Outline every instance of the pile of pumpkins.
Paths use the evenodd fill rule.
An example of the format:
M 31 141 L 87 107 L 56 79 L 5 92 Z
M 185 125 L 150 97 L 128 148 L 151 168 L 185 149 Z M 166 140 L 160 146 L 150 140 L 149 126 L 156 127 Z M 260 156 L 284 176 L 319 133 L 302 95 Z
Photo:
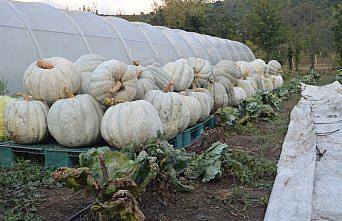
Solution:
M 244 61 L 236 62 L 223 60 L 213 66 L 206 60 L 199 58 L 180 59 L 166 64 L 162 67 L 157 64 L 143 66 L 136 61 L 129 65 L 117 60 L 108 60 L 100 55 L 86 54 L 73 62 L 60 57 L 47 58 L 35 62 L 28 67 L 23 78 L 23 82 L 26 94 L 18 94 L 23 98 L 8 102 L 3 114 L 5 127 L 11 139 L 18 143 L 29 144 L 42 142 L 50 134 L 60 144 L 67 147 L 79 147 L 92 145 L 102 137 L 108 144 L 120 148 L 132 143 L 140 144 L 162 133 L 166 139 L 171 139 L 188 127 L 194 126 L 197 122 L 205 120 L 214 109 L 237 104 L 247 97 L 254 96 L 258 91 L 271 90 L 281 87 L 283 83 L 281 75 L 281 65 L 276 61 L 271 61 L 267 64 L 259 59 L 249 63 Z

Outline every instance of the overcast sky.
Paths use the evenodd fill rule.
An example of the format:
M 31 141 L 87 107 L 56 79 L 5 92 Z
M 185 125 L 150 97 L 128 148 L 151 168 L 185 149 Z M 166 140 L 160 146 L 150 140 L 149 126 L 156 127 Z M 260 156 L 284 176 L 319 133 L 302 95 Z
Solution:
M 108 14 L 115 14 L 119 11 L 121 11 L 125 14 L 134 14 L 132 13 L 138 14 L 141 12 L 151 12 L 152 8 L 153 1 L 160 2 L 160 0 L 16 0 L 18 1 L 33 2 L 31 1 L 38 2 L 42 2 L 47 3 L 56 7 L 65 9 L 67 8 L 71 10 L 76 10 L 85 5 L 90 7 L 94 4 L 99 11 L 99 13 Z

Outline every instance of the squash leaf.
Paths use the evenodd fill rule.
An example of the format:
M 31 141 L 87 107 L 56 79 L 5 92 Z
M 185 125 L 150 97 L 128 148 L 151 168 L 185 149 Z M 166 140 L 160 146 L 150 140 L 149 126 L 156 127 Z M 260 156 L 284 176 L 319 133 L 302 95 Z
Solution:
M 228 148 L 228 144 L 223 144 L 219 142 L 216 142 L 209 148 L 203 153 L 200 155 L 194 155 L 190 162 L 188 167 L 185 172 L 186 177 L 190 179 L 195 179 L 202 178 L 202 182 L 205 183 L 210 181 L 214 179 L 222 173 L 221 167 L 223 156 Z

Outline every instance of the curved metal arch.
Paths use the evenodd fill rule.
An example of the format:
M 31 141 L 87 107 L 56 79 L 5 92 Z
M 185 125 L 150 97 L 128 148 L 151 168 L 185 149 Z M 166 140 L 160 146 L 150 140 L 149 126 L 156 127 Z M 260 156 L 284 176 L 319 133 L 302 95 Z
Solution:
M 8 5 L 10 6 L 22 21 L 25 25 L 26 26 L 30 36 L 31 36 L 33 43 L 35 46 L 36 51 L 38 55 L 38 58 L 41 59 L 44 57 L 43 55 L 37 39 L 35 34 L 32 30 L 25 18 L 18 9 L 11 1 L 7 0 Z
M 212 38 L 214 37 L 207 35 L 203 35 L 203 37 L 204 37 L 210 42 L 212 47 L 210 48 L 213 48 L 215 52 L 213 53 L 216 53 L 220 61 L 221 59 L 222 61 L 222 57 L 219 51 L 217 50 L 215 42 L 214 43 Z
M 126 43 L 121 34 L 117 29 L 114 24 L 113 24 L 109 21 L 103 17 L 102 16 L 98 16 L 107 24 L 108 24 L 111 29 L 116 33 L 120 40 L 125 50 L 127 56 L 131 64 L 132 62 L 133 64 L 133 59 L 131 54 Z
M 182 38 L 192 51 L 195 56 L 198 57 L 199 57 L 197 53 L 193 48 L 189 42 L 186 38 L 182 36 L 181 32 L 185 32 L 183 30 L 175 29 L 171 29 L 181 38 Z
M 144 33 L 139 25 L 140 24 L 142 23 L 137 23 L 139 22 L 135 23 L 133 21 L 133 23 L 137 29 L 144 37 L 147 42 L 152 50 L 153 53 L 157 62 L 160 63 L 159 56 L 157 52 L 153 46 L 152 43 L 148 37 L 145 32 Z
M 62 10 L 57 10 L 66 17 L 71 23 L 74 27 L 79 33 L 88 51 L 88 53 L 93 53 L 93 51 L 90 46 L 87 40 L 86 39 L 84 34 L 80 28 L 74 20 Z M 52 8 L 54 7 L 48 6 Z
M 209 50 L 207 48 L 209 47 L 206 47 L 198 33 L 193 32 L 189 32 L 193 35 L 191 36 L 195 36 L 195 38 L 196 38 L 207 53 L 207 55 L 205 59 L 208 60 L 212 57 L 210 56 L 211 54 Z
M 172 47 L 173 49 L 176 53 L 179 58 L 183 57 L 182 56 L 175 46 L 175 44 L 173 44 L 169 36 L 162 30 L 161 31 L 161 32 L 165 37 L 168 41 Z
M 223 46 L 224 51 L 225 49 L 226 54 L 226 58 L 224 59 L 232 60 L 231 54 L 230 53 L 227 47 L 226 48 L 226 44 L 224 40 L 225 39 L 223 39 L 216 37 L 216 41 L 217 39 Z
M 164 31 L 164 29 L 163 31 L 160 27 L 159 29 L 155 27 L 153 27 L 159 30 L 163 35 L 164 37 L 165 35 L 165 37 L 172 47 L 173 49 L 176 53 L 179 58 L 181 57 L 180 53 L 179 52 L 175 47 L 175 44 L 173 44 L 170 38 Z

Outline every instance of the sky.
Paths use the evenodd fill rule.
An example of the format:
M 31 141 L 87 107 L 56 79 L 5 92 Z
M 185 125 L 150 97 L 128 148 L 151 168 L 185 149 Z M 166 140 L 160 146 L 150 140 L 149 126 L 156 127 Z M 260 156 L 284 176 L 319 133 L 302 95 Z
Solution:
M 152 6 L 154 1 L 160 4 L 161 0 L 18 0 L 16 1 L 31 2 L 41 2 L 49 4 L 55 7 L 60 8 L 72 10 L 77 10 L 84 5 L 92 7 L 92 5 L 96 5 L 95 6 L 101 14 L 117 14 L 119 11 L 122 14 L 140 14 L 141 11 L 147 13 L 152 10 Z

